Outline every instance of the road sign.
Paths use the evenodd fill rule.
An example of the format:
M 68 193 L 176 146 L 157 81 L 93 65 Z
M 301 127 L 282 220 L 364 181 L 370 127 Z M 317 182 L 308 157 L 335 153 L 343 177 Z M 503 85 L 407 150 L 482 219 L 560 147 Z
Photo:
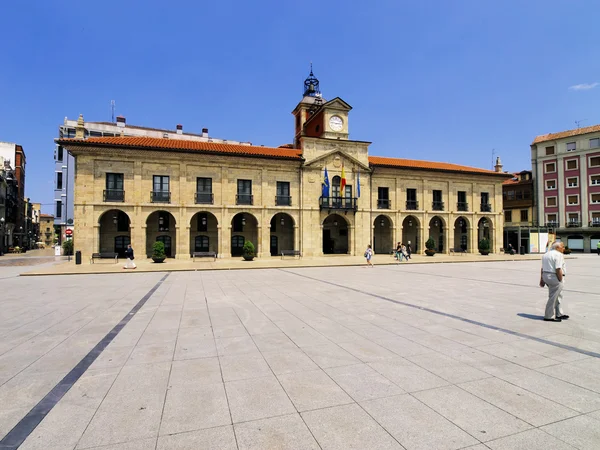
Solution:
M 71 229 L 66 229 L 65 231 L 65 235 L 69 237 L 73 235 L 73 230 Z

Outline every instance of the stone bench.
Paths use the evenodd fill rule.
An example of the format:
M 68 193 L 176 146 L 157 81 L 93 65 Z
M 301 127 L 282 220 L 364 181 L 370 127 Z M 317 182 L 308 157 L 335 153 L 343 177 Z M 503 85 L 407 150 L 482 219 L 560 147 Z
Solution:
M 213 258 L 215 262 L 217 258 L 217 253 L 213 251 L 209 251 L 207 252 L 193 252 L 192 255 L 193 261 L 194 263 L 196 258 L 201 258 L 208 257 Z
M 100 252 L 102 253 L 93 253 L 90 258 L 90 264 L 94 263 L 96 259 L 114 259 L 115 264 L 118 263 L 118 254 L 116 253 L 104 253 Z

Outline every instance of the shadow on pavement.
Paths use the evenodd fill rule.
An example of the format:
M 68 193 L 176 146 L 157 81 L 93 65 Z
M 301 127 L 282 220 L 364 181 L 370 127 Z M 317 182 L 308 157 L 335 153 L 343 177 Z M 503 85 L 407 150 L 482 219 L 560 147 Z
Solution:
M 517 315 L 521 317 L 522 317 L 533 320 L 543 320 L 544 316 L 539 315 L 535 315 L 523 313 L 518 313 Z

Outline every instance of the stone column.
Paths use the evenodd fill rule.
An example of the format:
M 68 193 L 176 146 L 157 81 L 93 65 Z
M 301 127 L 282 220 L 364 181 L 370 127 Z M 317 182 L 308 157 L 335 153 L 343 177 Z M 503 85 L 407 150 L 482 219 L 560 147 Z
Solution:
M 356 245 L 357 241 L 355 234 L 355 226 L 353 225 L 348 225 L 348 251 L 350 255 L 356 255 L 361 253 L 357 253 L 357 249 L 354 248 L 354 245 Z
M 294 225 L 293 230 L 294 228 L 294 250 L 300 250 L 300 229 L 298 225 Z

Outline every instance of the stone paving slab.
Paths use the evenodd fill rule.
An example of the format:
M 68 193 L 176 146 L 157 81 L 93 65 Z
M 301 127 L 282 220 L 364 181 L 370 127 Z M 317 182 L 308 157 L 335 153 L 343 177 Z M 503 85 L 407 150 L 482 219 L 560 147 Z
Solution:
M 131 316 L 128 323 L 26 438 L 21 449 L 67 450 L 226 449 L 478 449 L 600 449 L 600 294 L 597 290 L 600 257 L 582 254 L 569 262 L 569 280 L 564 292 L 565 308 L 572 318 L 561 323 L 541 322 L 547 291 L 538 287 L 539 261 L 466 262 L 462 264 L 382 264 L 372 269 L 353 266 L 327 267 L 282 267 L 260 270 L 174 272 L 161 282 L 164 272 L 85 274 L 78 277 L 18 277 L 13 268 L 0 268 L 3 292 L 0 298 L 0 441 L 122 318 Z M 134 309 L 143 297 L 148 299 L 139 310 Z

